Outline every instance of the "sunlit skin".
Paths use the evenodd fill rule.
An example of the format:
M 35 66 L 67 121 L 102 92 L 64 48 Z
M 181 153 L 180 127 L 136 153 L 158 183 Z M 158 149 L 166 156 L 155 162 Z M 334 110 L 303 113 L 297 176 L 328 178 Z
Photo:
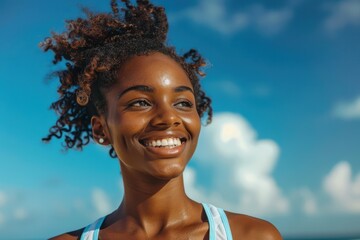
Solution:
M 108 105 L 108 113 L 103 120 L 107 123 L 106 138 L 113 146 L 120 160 L 123 177 L 127 178 L 126 174 L 137 179 L 147 179 L 144 181 L 170 180 L 182 174 L 185 167 L 195 150 L 200 130 L 200 119 L 196 109 L 195 99 L 192 86 L 186 74 L 178 64 L 162 54 L 153 54 L 150 56 L 136 57 L 130 60 L 120 69 L 118 82 L 105 94 Z M 179 138 L 183 141 L 179 147 L 169 148 L 145 147 L 145 142 L 169 138 Z
M 103 145 L 113 145 L 119 159 L 124 183 L 124 196 L 119 208 L 106 217 L 99 235 L 101 239 L 208 239 L 208 223 L 201 204 L 189 199 L 184 191 L 183 172 L 187 164 L 195 151 L 201 126 L 199 116 L 197 112 L 193 87 L 186 73 L 179 64 L 169 57 L 161 53 L 152 53 L 145 56 L 135 56 L 128 60 L 119 70 L 117 82 L 105 95 L 107 103 L 107 114 L 99 116 L 94 116 L 91 121 L 95 140 L 104 139 Z M 282 239 L 275 227 L 265 221 L 244 215 L 226 212 L 230 223 L 233 239 Z M 181 143 L 175 144 L 169 147 L 155 147 L 150 144 L 153 140 L 166 139 L 180 139 Z M 52 239 L 78 239 L 83 229 L 59 236 Z

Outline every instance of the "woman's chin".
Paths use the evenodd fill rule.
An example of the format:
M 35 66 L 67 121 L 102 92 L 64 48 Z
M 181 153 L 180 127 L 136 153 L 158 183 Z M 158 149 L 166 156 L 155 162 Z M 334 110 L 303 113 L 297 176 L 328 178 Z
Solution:
M 185 168 L 185 166 L 178 164 L 172 164 L 172 165 L 161 168 L 157 168 L 156 171 L 152 171 L 150 174 L 154 177 L 161 180 L 169 180 L 180 177 L 181 176 Z

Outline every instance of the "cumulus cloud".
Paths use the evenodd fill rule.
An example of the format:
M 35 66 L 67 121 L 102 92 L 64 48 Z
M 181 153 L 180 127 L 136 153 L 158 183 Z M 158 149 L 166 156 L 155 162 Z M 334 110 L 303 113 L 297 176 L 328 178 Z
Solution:
M 0 227 L 5 224 L 5 220 L 6 220 L 5 214 L 1 211 L 4 206 L 6 205 L 8 198 L 6 193 L 2 191 L 0 191 Z
M 4 192 L 0 191 L 0 210 L 4 209 L 2 210 L 4 211 L 0 211 L 0 225 L 4 225 L 9 223 L 11 221 L 16 220 L 14 221 L 19 221 L 27 219 L 29 215 L 28 216 L 28 211 L 23 207 L 19 207 L 20 204 L 18 199 L 11 194 Z
M 255 86 L 255 88 L 253 90 L 253 94 L 258 97 L 267 97 L 271 95 L 272 94 L 272 90 L 269 86 L 263 85 L 257 85 L 259 86 Z
M 0 207 L 4 206 L 5 205 L 7 201 L 7 197 L 5 193 L 1 191 L 0 192 Z
M 233 211 L 239 211 L 254 214 L 261 214 L 286 213 L 289 208 L 289 203 L 282 193 L 272 176 L 272 172 L 276 164 L 279 153 L 279 147 L 273 140 L 259 140 L 254 129 L 249 124 L 242 116 L 230 113 L 215 114 L 212 124 L 202 129 L 201 137 L 195 157 L 196 164 L 203 170 L 196 173 L 195 168 L 189 168 L 184 174 L 187 192 L 197 200 L 210 202 Z
M 28 218 L 28 213 L 26 209 L 22 208 L 16 208 L 13 213 L 13 215 L 14 219 L 19 220 L 24 220 Z
M 307 215 L 313 215 L 318 213 L 319 212 L 319 208 L 318 203 L 316 197 L 312 191 L 311 191 L 307 188 L 301 188 L 297 190 L 296 190 L 294 195 L 296 200 L 293 200 L 299 203 L 300 203 L 300 207 L 301 211 Z
M 337 210 L 356 213 L 360 213 L 360 172 L 353 178 L 352 176 L 351 167 L 349 163 L 345 161 L 341 161 L 335 165 L 329 173 L 324 179 L 323 184 L 323 188 L 325 191 L 331 198 Z
M 341 102 L 337 104 L 336 105 L 333 111 L 334 116 L 344 119 L 360 119 L 360 97 L 359 97 L 354 100 L 349 102 Z
M 0 214 L 0 228 L 2 224 L 3 225 L 5 222 L 5 216 L 1 211 Z
M 222 34 L 229 35 L 247 28 L 252 27 L 264 34 L 276 34 L 286 27 L 293 15 L 293 9 L 295 1 L 289 1 L 290 4 L 280 9 L 267 9 L 261 5 L 254 5 L 241 11 L 232 12 L 226 8 L 226 1 L 218 0 L 200 0 L 196 6 L 170 15 L 170 19 L 174 21 L 186 19 L 208 27 Z
M 293 12 L 292 8 L 288 7 L 281 9 L 274 10 L 266 9 L 262 6 L 258 5 L 254 7 L 253 8 L 249 13 L 252 19 L 252 23 L 260 32 L 271 35 L 279 32 L 286 27 L 286 26 L 292 17 L 293 16 Z
M 108 197 L 105 192 L 102 189 L 98 188 L 94 188 L 92 191 L 92 201 L 97 211 L 98 215 L 104 215 L 108 214 L 111 210 L 111 205 Z
M 235 97 L 239 97 L 241 94 L 241 89 L 238 83 L 235 82 L 230 80 L 220 80 L 222 81 L 211 82 L 209 83 L 209 87 L 213 88 L 227 96 Z
M 355 26 L 359 26 L 360 24 L 360 1 L 358 0 L 342 0 L 344 1 L 339 1 L 335 4 L 333 5 L 328 7 L 328 9 L 330 13 L 324 24 L 327 30 L 332 32 L 337 31 L 345 27 L 353 25 Z
M 187 19 L 199 24 L 204 25 L 223 34 L 228 34 L 244 29 L 249 24 L 249 20 L 247 15 L 239 12 L 232 15 L 228 14 L 223 1 L 219 0 L 201 0 L 198 5 L 193 7 L 177 13 L 170 16 L 172 20 Z

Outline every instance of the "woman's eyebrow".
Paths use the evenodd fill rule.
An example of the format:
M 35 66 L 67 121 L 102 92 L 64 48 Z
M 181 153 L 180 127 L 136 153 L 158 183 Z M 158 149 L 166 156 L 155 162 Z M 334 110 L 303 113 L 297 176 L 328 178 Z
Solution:
M 144 85 L 134 85 L 136 86 L 132 86 L 128 88 L 127 88 L 121 92 L 118 96 L 118 98 L 119 98 L 125 94 L 126 93 L 130 91 L 135 91 L 148 92 L 152 92 L 150 93 L 154 92 L 154 89 L 151 87 Z
M 189 91 L 194 94 L 193 90 L 191 90 L 193 89 L 187 86 L 180 86 L 178 87 L 177 87 L 173 90 L 176 92 L 180 92 Z

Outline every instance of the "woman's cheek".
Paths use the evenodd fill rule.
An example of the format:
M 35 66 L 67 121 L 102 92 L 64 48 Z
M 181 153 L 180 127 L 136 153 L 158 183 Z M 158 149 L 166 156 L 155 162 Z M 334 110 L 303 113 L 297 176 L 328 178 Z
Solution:
M 148 122 L 145 116 L 134 116 L 134 114 L 125 114 L 119 118 L 119 121 L 117 121 L 118 126 L 118 133 L 119 135 L 133 139 L 135 138 L 144 131 L 148 124 Z
M 185 125 L 185 126 L 188 130 L 193 136 L 194 137 L 199 135 L 201 127 L 201 121 L 199 116 L 196 111 L 196 113 L 194 113 L 190 116 L 183 116 L 183 118 L 182 118 Z

